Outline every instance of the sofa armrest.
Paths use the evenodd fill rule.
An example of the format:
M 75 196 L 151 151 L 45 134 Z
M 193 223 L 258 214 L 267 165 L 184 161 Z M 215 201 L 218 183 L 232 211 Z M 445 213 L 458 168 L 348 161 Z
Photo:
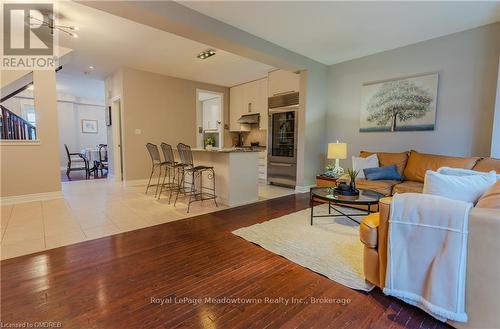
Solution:
M 500 312 L 498 312 L 498 296 L 500 296 L 500 262 L 498 255 L 500 248 L 500 209 L 474 208 L 470 211 L 468 228 L 469 232 L 468 236 L 467 261 L 466 294 L 466 309 L 470 320 L 466 323 L 460 323 L 452 322 L 454 327 L 459 328 L 492 328 L 497 326 L 500 322 Z
M 379 200 L 379 204 L 380 222 L 378 229 L 378 244 L 379 268 L 379 272 L 380 274 L 379 281 L 382 289 L 385 285 L 385 281 L 387 262 L 387 252 L 388 230 L 389 226 L 390 210 L 392 199 L 392 197 L 386 197 Z

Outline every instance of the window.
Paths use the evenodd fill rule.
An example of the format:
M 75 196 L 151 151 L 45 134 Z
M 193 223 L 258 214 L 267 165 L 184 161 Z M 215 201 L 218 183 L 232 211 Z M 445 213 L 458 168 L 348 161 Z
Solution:
M 23 109 L 23 115 L 24 119 L 34 126 L 36 126 L 36 116 L 35 109 L 33 105 L 25 105 Z

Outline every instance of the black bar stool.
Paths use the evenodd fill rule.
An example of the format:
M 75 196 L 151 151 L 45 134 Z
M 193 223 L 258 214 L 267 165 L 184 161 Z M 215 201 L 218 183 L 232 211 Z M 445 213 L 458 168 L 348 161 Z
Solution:
M 179 167 L 181 171 L 179 188 L 177 189 L 176 198 L 174 202 L 174 207 L 181 192 L 189 196 L 188 207 L 187 212 L 189 213 L 191 203 L 198 201 L 214 200 L 216 207 L 218 207 L 216 199 L 217 197 L 215 193 L 216 188 L 215 183 L 215 172 L 212 166 L 194 166 L 192 152 L 190 146 L 182 143 L 178 143 L 177 147 L 182 166 Z M 203 186 L 203 173 L 206 173 L 207 179 L 212 181 L 211 187 Z M 190 179 L 186 181 L 186 177 Z
M 152 167 L 150 176 L 147 187 L 145 192 L 147 195 L 148 189 L 152 186 L 156 186 L 155 196 L 157 195 L 161 177 L 162 173 L 162 167 L 166 166 L 166 162 L 162 162 L 160 156 L 159 150 L 157 145 L 151 143 L 147 143 L 146 146 L 147 149 L 151 158 L 152 163 Z M 154 174 L 157 170 L 158 169 L 159 171 L 157 184 L 151 184 L 151 181 Z
M 176 190 L 177 191 L 180 187 L 180 174 L 183 164 L 176 162 L 174 156 L 172 147 L 170 144 L 162 143 L 160 144 L 164 157 L 166 165 L 166 169 L 163 178 L 162 183 L 160 186 L 160 190 L 158 194 L 158 200 L 160 200 L 161 195 L 164 190 L 169 191 L 169 199 L 168 203 L 170 204 L 172 196 L 173 191 Z

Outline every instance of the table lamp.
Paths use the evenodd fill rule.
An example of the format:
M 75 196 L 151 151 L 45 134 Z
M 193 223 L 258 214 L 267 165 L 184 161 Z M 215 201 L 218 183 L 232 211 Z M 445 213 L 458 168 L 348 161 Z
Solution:
M 327 158 L 330 159 L 335 159 L 335 165 L 332 171 L 332 172 L 336 178 L 340 177 L 344 172 L 343 168 L 339 166 L 339 160 L 342 159 L 346 159 L 347 157 L 347 144 L 345 143 L 341 143 L 340 144 L 338 139 L 336 143 L 328 143 L 328 147 Z

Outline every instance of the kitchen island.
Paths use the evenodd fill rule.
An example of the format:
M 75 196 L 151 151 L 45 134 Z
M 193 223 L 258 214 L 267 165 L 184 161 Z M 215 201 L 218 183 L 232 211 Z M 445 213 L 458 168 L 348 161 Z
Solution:
M 227 149 L 215 149 L 211 150 L 199 149 L 192 149 L 192 152 L 195 166 L 199 165 L 214 166 L 216 181 L 216 194 L 218 197 L 217 201 L 229 206 L 235 206 L 252 203 L 258 201 L 258 152 L 263 151 L 260 149 L 254 149 L 229 148 Z

